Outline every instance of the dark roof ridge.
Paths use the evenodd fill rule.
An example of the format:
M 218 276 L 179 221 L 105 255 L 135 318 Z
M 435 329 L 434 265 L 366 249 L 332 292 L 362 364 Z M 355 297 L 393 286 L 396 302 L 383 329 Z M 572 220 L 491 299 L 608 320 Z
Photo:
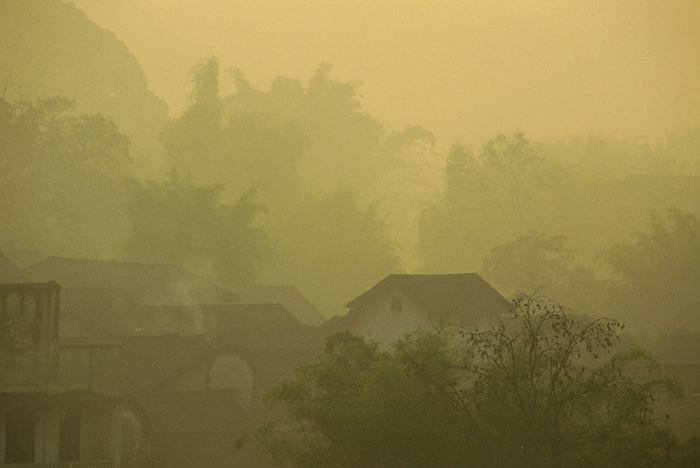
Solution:
M 286 310 L 286 307 L 282 303 L 278 302 L 244 302 L 246 303 L 236 302 L 238 303 L 226 304 L 201 304 L 202 306 L 211 307 L 224 306 L 228 307 L 233 306 L 279 306 Z
M 345 307 L 353 309 L 360 305 L 369 298 L 388 287 L 397 287 L 405 291 L 406 295 L 425 308 L 433 310 L 442 309 L 450 309 L 444 301 L 448 296 L 463 304 L 465 300 L 471 301 L 477 297 L 474 293 L 481 290 L 480 297 L 492 303 L 498 302 L 506 304 L 507 300 L 477 273 L 471 273 L 423 274 L 391 274 L 380 281 L 371 288 L 348 303 Z M 469 291 L 468 297 L 464 294 Z M 451 304 L 455 306 L 459 304 Z
M 437 277 L 460 276 L 480 276 L 479 272 L 469 272 L 467 273 L 448 273 L 440 274 L 442 273 L 432 274 L 423 274 L 417 273 L 419 274 L 407 273 L 393 273 L 388 275 L 387 278 L 390 277 Z
M 365 297 L 369 296 L 375 291 L 385 285 L 388 280 L 406 278 L 429 278 L 434 279 L 452 277 L 477 277 L 483 281 L 483 278 L 477 273 L 474 272 L 470 273 L 458 273 L 436 274 L 408 274 L 394 273 L 390 274 L 381 280 L 372 287 L 346 304 L 346 308 L 353 308 Z
M 107 260 L 91 258 L 81 257 L 57 256 L 48 256 L 32 265 L 36 265 L 53 259 L 56 260 L 62 260 L 83 261 L 105 263 L 114 263 L 126 265 L 135 265 L 156 266 L 177 267 L 187 269 L 187 267 L 177 263 L 140 262 L 132 261 L 126 261 L 114 259 Z M 29 266 L 25 269 L 31 268 Z

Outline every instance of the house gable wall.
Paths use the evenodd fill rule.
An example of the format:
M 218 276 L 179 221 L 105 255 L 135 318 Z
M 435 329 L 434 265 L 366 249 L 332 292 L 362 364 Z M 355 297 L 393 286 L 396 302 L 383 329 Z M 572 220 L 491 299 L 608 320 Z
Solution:
M 406 333 L 429 324 L 426 313 L 400 289 L 390 288 L 367 300 L 363 306 L 363 312 L 353 331 L 367 335 L 372 339 L 384 344 L 389 344 L 395 341 Z M 401 311 L 392 311 L 392 298 L 401 298 Z

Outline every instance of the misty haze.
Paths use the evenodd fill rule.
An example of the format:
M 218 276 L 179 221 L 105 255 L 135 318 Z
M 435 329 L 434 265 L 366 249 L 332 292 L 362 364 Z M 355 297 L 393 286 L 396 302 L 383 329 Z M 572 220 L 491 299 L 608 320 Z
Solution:
M 700 1 L 641 2 L 636 0 L 370 1 L 0 0 L 0 468 L 360 467 L 700 467 Z

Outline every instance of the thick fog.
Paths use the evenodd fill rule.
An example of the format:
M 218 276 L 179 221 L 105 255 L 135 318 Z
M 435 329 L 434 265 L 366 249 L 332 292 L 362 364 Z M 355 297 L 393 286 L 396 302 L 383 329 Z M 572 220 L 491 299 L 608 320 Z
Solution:
M 226 286 L 256 283 L 296 285 L 326 317 L 344 313 L 344 303 L 391 272 L 437 273 L 480 272 L 505 294 L 545 286 L 559 299 L 592 314 L 631 314 L 629 304 L 610 305 L 611 282 L 628 290 L 634 277 L 660 273 L 624 270 L 635 256 L 669 255 L 639 241 L 664 229 L 679 237 L 679 253 L 696 246 L 682 244 L 683 231 L 697 229 L 700 128 L 700 8 L 697 2 L 491 2 L 487 3 L 359 2 L 209 2 L 207 6 L 182 0 L 168 5 L 135 1 L 5 2 L 2 23 L 3 96 L 6 107 L 4 202 L 9 214 L 1 243 L 17 249 L 35 249 L 47 254 L 183 264 Z M 660 319 L 656 328 L 682 326 L 674 319 Z
M 529 0 L 517 1 L 211 0 L 0 0 L 0 466 L 57 466 L 57 462 L 101 468 L 210 466 L 375 467 L 475 466 L 494 467 L 697 467 L 700 429 L 700 4 L 697 0 Z
M 339 79 L 362 81 L 363 108 L 396 129 L 408 125 L 422 125 L 439 135 L 442 146 L 464 140 L 481 144 L 495 134 L 521 131 L 533 138 L 548 138 L 598 131 L 627 138 L 658 137 L 675 128 L 697 123 L 700 103 L 700 35 L 700 4 L 691 0 L 674 0 L 669 2 L 607 1 L 553 1 L 541 0 L 488 2 L 412 1 L 357 2 L 348 0 L 329 2 L 302 0 L 282 4 L 272 1 L 210 1 L 204 9 L 199 2 L 184 0 L 169 3 L 168 9 L 148 0 L 104 1 L 77 0 L 76 5 L 101 26 L 112 30 L 126 43 L 142 65 L 154 91 L 168 103 L 174 116 L 186 107 L 184 75 L 194 60 L 206 54 L 218 56 L 223 68 L 234 65 L 244 70 L 255 87 L 266 88 L 280 75 L 306 80 L 318 63 L 331 62 Z

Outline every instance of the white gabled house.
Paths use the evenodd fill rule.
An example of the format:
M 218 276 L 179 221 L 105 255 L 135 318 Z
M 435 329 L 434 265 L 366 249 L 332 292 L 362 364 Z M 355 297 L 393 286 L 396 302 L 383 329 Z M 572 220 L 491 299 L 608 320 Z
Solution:
M 499 315 L 510 313 L 510 303 L 477 273 L 464 274 L 436 274 L 432 275 L 392 274 L 387 277 L 346 305 L 350 310 L 345 316 L 332 318 L 324 326 L 327 332 L 348 330 L 367 335 L 371 338 L 383 343 L 391 343 L 406 333 L 419 327 L 431 327 L 442 321 L 449 321 L 463 326 L 474 327 L 496 322 Z

